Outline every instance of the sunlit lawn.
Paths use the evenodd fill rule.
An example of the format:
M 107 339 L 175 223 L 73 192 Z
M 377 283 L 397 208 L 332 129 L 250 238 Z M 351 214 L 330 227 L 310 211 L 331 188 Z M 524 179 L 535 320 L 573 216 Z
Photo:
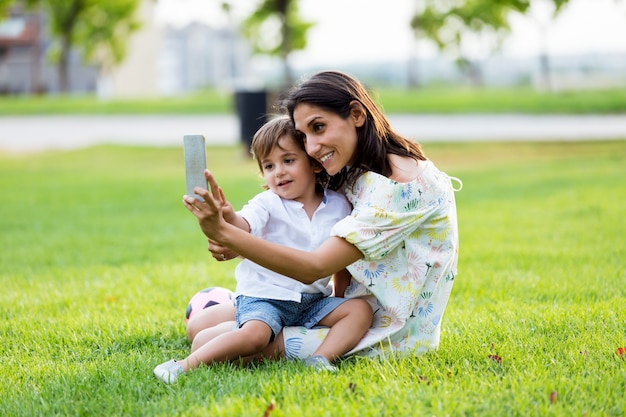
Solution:
M 618 88 L 599 90 L 588 90 L 542 91 L 527 87 L 476 88 L 453 86 L 433 86 L 417 89 L 403 89 L 372 85 L 368 85 L 387 113 L 518 113 L 541 114 L 587 114 L 626 113 L 626 88 Z M 0 96 L 0 116 L 46 114 L 222 114 L 235 112 L 234 93 L 227 91 L 206 90 L 182 96 L 141 99 L 122 99 L 100 100 L 93 95 L 79 96 Z M 268 110 L 273 113 L 278 91 L 268 90 Z
M 218 285 L 233 288 L 233 263 L 216 263 L 206 252 L 206 240 L 181 202 L 184 186 L 182 149 L 104 146 L 68 152 L 0 156 L 0 278 L 3 290 L 0 294 L 0 416 L 150 415 L 291 416 L 301 415 L 374 416 L 452 415 L 509 416 L 622 416 L 626 415 L 626 359 L 619 349 L 626 346 L 626 141 L 553 143 L 426 144 L 424 149 L 440 168 L 462 179 L 465 187 L 457 195 L 461 240 L 459 273 L 444 321 L 441 347 L 431 354 L 383 360 L 351 360 L 343 362 L 337 375 L 316 374 L 294 362 L 268 363 L 249 368 L 221 365 L 191 373 L 169 388 L 151 375 L 155 364 L 188 353 L 189 345 L 184 336 L 184 313 L 189 298 L 199 289 Z M 260 190 L 255 164 L 234 148 L 208 148 L 208 163 L 236 208 Z

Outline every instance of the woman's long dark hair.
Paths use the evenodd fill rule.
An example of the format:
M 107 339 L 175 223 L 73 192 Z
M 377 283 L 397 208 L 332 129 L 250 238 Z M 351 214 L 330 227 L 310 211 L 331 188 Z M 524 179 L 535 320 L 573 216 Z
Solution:
M 329 187 L 337 189 L 345 182 L 351 187 L 358 177 L 367 171 L 372 171 L 387 177 L 391 175 L 392 170 L 387 157 L 390 154 L 410 157 L 416 160 L 427 160 L 419 143 L 407 139 L 396 133 L 392 128 L 388 120 L 362 84 L 352 76 L 338 71 L 323 71 L 293 87 L 282 102 L 282 106 L 292 120 L 295 107 L 301 103 L 311 104 L 336 114 L 345 120 L 350 116 L 351 104 L 355 100 L 361 103 L 366 113 L 366 120 L 363 126 L 357 129 L 357 146 L 355 162 L 348 170 L 344 169 L 332 178 Z

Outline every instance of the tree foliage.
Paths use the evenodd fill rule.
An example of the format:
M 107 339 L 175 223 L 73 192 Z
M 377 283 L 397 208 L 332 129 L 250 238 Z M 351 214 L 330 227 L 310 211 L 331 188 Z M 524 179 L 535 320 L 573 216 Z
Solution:
M 7 10 L 9 6 L 13 3 L 13 0 L 0 0 L 0 22 L 5 19 Z
M 569 0 L 423 0 L 424 8 L 411 19 L 411 26 L 416 36 L 432 40 L 441 50 L 452 54 L 461 68 L 466 70 L 475 83 L 481 83 L 480 71 L 464 48 L 464 41 L 469 37 L 477 38 L 484 37 L 489 37 L 495 40 L 495 48 L 510 32 L 509 15 L 515 12 L 523 14 L 528 12 L 533 1 L 545 1 L 553 3 L 555 7 L 555 16 Z
M 52 37 L 54 41 L 51 56 L 52 60 L 58 63 L 60 88 L 66 93 L 69 89 L 69 65 L 70 53 L 75 49 L 81 52 L 83 59 L 87 62 L 94 62 L 106 69 L 123 61 L 126 54 L 126 41 L 133 32 L 139 29 L 140 25 L 135 16 L 140 0 L 26 0 L 29 6 L 42 9 L 48 17 Z
M 291 53 L 297 50 L 303 50 L 307 44 L 307 33 L 314 23 L 305 21 L 300 15 L 297 0 L 262 0 L 259 5 L 244 21 L 242 25 L 242 34 L 250 41 L 255 53 L 279 57 L 283 63 L 284 71 L 284 82 L 286 86 L 292 84 L 292 76 L 288 60 Z

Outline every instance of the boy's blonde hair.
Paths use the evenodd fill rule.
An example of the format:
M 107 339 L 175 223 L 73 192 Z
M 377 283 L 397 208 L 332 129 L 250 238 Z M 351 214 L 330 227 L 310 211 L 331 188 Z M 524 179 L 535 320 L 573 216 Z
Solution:
M 265 123 L 254 135 L 250 151 L 252 155 L 258 163 L 260 171 L 263 171 L 261 161 L 270 154 L 275 147 L 279 146 L 278 140 L 282 137 L 287 136 L 295 142 L 302 150 L 306 152 L 304 145 L 301 141 L 297 139 L 297 135 L 293 123 L 289 117 L 284 115 L 274 117 Z

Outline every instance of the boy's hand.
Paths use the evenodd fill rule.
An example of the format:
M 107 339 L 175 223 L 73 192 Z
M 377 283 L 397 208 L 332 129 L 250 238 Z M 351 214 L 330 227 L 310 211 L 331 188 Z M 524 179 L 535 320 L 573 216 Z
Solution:
M 231 224 L 235 224 L 237 217 L 233 207 L 225 197 L 223 190 L 219 186 L 219 193 L 221 201 L 222 216 L 227 222 Z

